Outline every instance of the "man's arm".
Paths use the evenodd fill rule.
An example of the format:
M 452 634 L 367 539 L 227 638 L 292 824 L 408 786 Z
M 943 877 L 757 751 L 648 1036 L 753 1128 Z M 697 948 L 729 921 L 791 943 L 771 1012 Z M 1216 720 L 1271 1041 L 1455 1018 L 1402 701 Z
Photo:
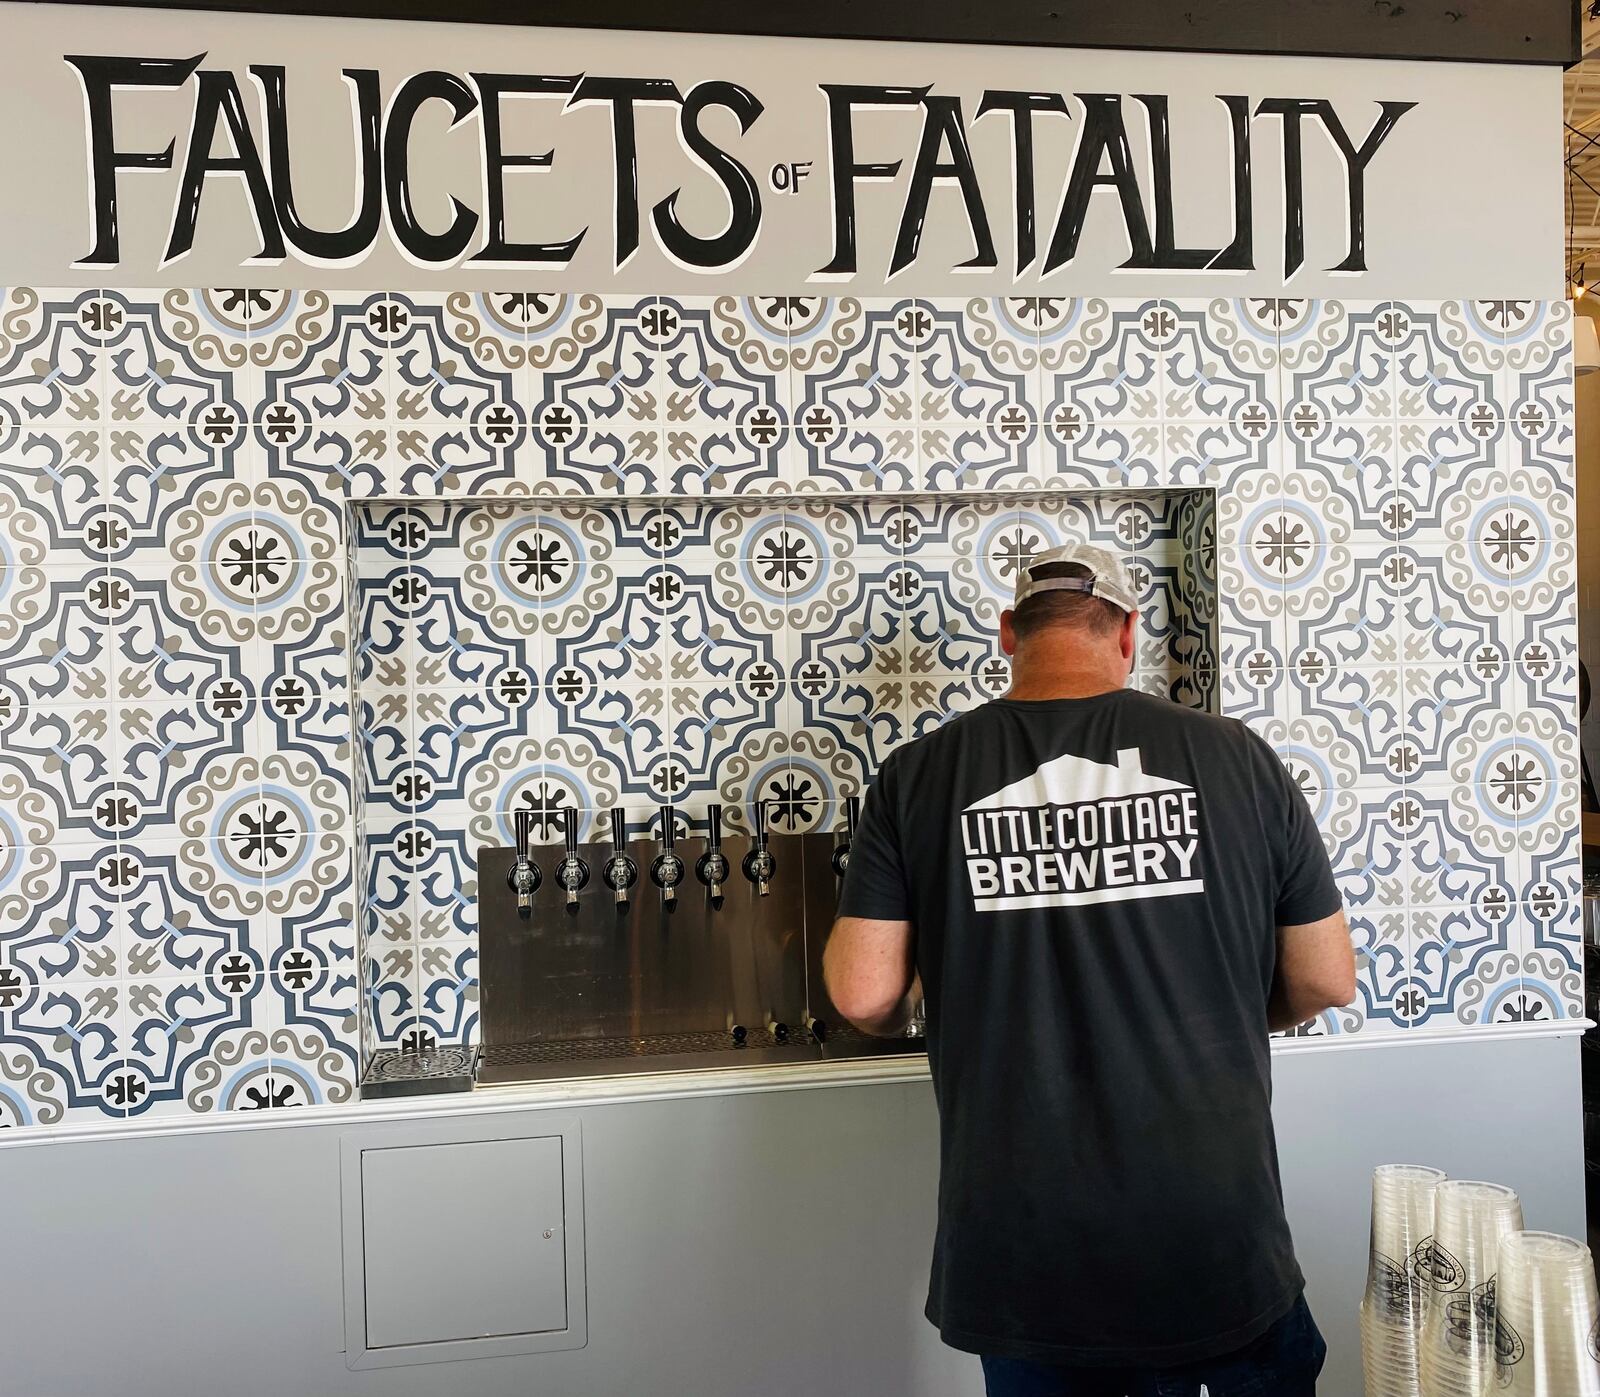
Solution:
M 1268 1003 L 1268 1026 L 1272 1032 L 1292 1028 L 1329 1009 L 1349 1004 L 1357 994 L 1354 956 L 1345 914 L 1341 910 L 1317 922 L 1277 928 L 1277 960 Z
M 844 1017 L 865 1033 L 886 1037 L 901 1033 L 910 1019 L 914 1001 L 915 974 L 913 925 L 909 922 L 842 916 L 834 924 L 824 951 L 824 978 L 830 998 Z

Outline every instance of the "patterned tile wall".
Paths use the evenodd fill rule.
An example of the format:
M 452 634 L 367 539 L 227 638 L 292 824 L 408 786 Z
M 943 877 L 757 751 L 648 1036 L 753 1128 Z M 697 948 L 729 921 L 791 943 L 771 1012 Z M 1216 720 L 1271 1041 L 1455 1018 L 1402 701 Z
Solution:
M 973 620 L 990 554 L 977 537 L 999 516 L 1093 507 L 1092 492 L 1215 491 L 1216 655 L 1188 669 L 1279 748 L 1313 799 L 1352 911 L 1362 962 L 1362 1000 L 1311 1031 L 1383 1033 L 1567 1016 L 1579 1011 L 1573 427 L 1568 308 L 1563 303 L 824 299 L 224 291 L 12 290 L 0 293 L 0 1121 L 14 1124 L 348 1099 L 362 1045 L 405 1029 L 459 1035 L 473 1012 L 465 843 L 411 841 L 427 808 L 473 810 L 472 773 L 607 767 L 594 789 L 711 789 L 696 752 L 717 728 L 754 738 L 757 709 L 788 708 L 765 732 L 857 776 L 879 744 L 984 693 Z M 761 596 L 745 577 L 763 535 L 805 525 L 857 574 L 844 599 Z M 536 553 L 564 529 L 626 609 L 498 565 L 494 548 L 521 522 Z M 411 939 L 430 950 L 361 1013 L 363 902 L 382 921 L 421 888 Z M 811 660 L 852 676 L 890 646 L 886 617 L 900 616 L 895 696 L 841 677 L 833 710 L 805 692 Z M 495 627 L 459 635 L 423 567 L 435 551 L 462 561 L 440 590 Z M 697 601 L 721 567 L 753 619 L 722 627 Z M 375 503 L 347 527 L 348 501 L 494 500 L 494 508 L 389 511 Z M 522 743 L 487 741 L 507 703 L 535 714 Z M 769 697 L 737 682 L 763 655 L 786 667 Z M 946 607 L 921 633 L 913 583 Z M 397 572 L 419 588 L 400 609 L 380 580 Z M 722 790 L 764 779 L 727 763 L 713 778 Z M 832 637 L 803 613 L 857 615 Z M 676 694 L 721 688 L 715 707 L 689 708 Z M 887 532 L 890 518 L 915 519 L 914 549 Z M 567 667 L 589 676 L 577 690 L 551 680 Z M 514 599 L 532 585 L 539 623 Z

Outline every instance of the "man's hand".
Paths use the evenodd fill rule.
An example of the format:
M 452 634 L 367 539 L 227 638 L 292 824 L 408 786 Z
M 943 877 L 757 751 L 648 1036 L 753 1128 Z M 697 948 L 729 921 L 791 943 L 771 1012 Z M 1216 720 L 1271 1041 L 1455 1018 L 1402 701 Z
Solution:
M 908 921 L 885 921 L 843 916 L 835 922 L 824 951 L 824 978 L 831 1000 L 847 1020 L 866 1033 L 886 1037 L 901 1033 L 910 1019 L 914 1002 L 915 973 L 913 925 Z
M 1277 928 L 1277 960 L 1268 1006 L 1268 1026 L 1272 1032 L 1295 1027 L 1330 1008 L 1347 1005 L 1357 994 L 1354 956 L 1345 915 L 1342 910 L 1316 923 Z

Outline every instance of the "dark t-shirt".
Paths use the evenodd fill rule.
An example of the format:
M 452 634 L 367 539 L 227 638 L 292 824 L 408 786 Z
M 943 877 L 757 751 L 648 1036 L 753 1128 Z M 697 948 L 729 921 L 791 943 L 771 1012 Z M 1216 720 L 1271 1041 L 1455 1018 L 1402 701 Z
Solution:
M 891 754 L 867 797 L 842 890 L 840 915 L 913 922 L 942 1135 L 939 1217 L 927 1313 L 950 1345 L 978 1353 L 1083 1364 L 1162 1366 L 1219 1355 L 1246 1345 L 1289 1310 L 1303 1285 L 1284 1215 L 1272 1120 L 1267 1004 L 1275 961 L 1275 927 L 1320 921 L 1340 908 L 1327 856 L 1302 795 L 1270 748 L 1244 726 L 1126 689 L 1083 699 L 992 702 Z

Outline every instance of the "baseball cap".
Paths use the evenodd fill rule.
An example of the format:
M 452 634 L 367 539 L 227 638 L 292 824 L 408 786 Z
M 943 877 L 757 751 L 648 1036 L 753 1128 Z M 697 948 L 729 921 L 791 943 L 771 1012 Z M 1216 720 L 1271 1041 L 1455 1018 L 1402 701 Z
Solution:
M 1107 600 L 1126 612 L 1138 610 L 1137 595 L 1121 557 L 1114 551 L 1081 541 L 1073 541 L 1037 554 L 1030 558 L 1019 571 L 1013 606 L 1019 606 L 1027 597 L 1050 591 L 1077 591 Z M 1075 563 L 1089 570 L 1087 577 L 1033 577 L 1034 571 L 1048 564 Z

